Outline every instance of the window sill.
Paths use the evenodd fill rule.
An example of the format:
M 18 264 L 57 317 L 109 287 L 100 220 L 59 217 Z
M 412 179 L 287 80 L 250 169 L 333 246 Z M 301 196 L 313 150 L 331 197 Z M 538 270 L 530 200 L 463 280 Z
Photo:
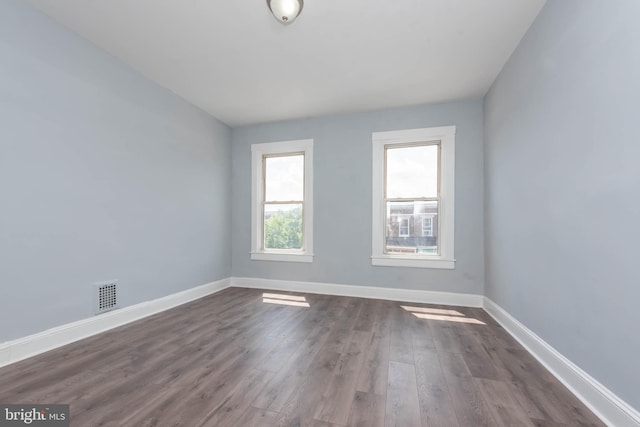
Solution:
M 445 269 L 455 269 L 455 260 L 439 258 L 421 258 L 409 257 L 387 256 L 372 256 L 372 265 L 375 266 L 409 267 L 418 268 Z
M 313 255 L 304 253 L 278 253 L 256 252 L 251 252 L 251 260 L 269 261 L 288 262 L 300 262 L 309 263 L 313 262 Z

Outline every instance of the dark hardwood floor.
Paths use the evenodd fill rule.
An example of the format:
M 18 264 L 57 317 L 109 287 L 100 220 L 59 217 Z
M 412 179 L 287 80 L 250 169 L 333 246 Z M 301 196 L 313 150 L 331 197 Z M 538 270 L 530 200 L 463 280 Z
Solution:
M 476 309 L 329 296 L 231 288 L 217 294 L 0 369 L 0 403 L 63 403 L 71 405 L 71 426 L 359 426 L 547 426 L 604 425 L 481 309 Z

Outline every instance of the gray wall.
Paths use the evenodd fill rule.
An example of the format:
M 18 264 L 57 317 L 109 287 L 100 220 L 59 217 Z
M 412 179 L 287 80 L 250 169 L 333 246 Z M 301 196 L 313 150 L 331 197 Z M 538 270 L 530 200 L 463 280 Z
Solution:
M 638 270 L 640 231 L 640 27 L 640 2 L 633 0 L 606 1 L 564 0 L 548 2 L 485 98 L 485 144 L 486 294 L 567 357 L 635 407 L 640 408 L 638 356 L 640 352 L 640 309 L 640 277 Z
M 376 112 L 301 120 L 242 127 L 233 130 L 233 177 L 232 181 L 233 239 L 233 276 L 428 290 L 482 294 L 484 271 L 483 247 L 482 148 L 482 101 L 461 102 L 397 109 Z M 456 125 L 456 191 L 455 254 L 457 261 L 455 270 L 385 267 L 372 267 L 371 262 L 372 171 L 372 132 L 435 126 Z M 306 138 L 314 138 L 314 262 L 310 264 L 260 261 L 250 261 L 251 144 Z
M 17 0 L 0 1 L 0 342 L 92 316 L 91 283 L 101 280 L 120 279 L 122 305 L 131 305 L 230 276 L 230 183 L 231 129 L 149 81 L 104 52 Z

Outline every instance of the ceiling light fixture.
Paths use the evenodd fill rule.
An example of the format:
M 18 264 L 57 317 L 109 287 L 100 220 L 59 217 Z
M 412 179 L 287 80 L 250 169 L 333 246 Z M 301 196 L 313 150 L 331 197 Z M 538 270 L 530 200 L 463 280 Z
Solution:
M 302 10 L 303 6 L 303 0 L 267 0 L 267 3 L 271 11 L 276 19 L 283 24 L 289 24 L 295 20 Z

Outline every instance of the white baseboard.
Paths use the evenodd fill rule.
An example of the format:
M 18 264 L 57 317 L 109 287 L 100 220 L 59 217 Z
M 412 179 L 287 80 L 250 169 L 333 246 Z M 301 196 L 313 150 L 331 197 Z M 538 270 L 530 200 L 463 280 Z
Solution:
M 482 307 L 483 297 L 480 295 L 418 290 L 401 289 L 377 287 L 335 284 L 267 279 L 240 277 L 231 277 L 231 286 L 236 287 L 271 290 L 289 291 L 341 296 L 389 300 L 396 301 L 436 304 L 471 307 Z
M 221 280 L 196 287 L 160 298 L 126 307 L 54 328 L 22 338 L 0 344 L 0 367 L 8 365 L 82 339 L 175 307 L 200 298 L 220 291 L 230 286 L 230 279 L 226 278 Z
M 562 383 L 602 420 L 609 426 L 622 427 L 640 427 L 640 413 L 560 353 L 508 313 L 507 311 L 485 296 L 483 308 L 495 319 Z

